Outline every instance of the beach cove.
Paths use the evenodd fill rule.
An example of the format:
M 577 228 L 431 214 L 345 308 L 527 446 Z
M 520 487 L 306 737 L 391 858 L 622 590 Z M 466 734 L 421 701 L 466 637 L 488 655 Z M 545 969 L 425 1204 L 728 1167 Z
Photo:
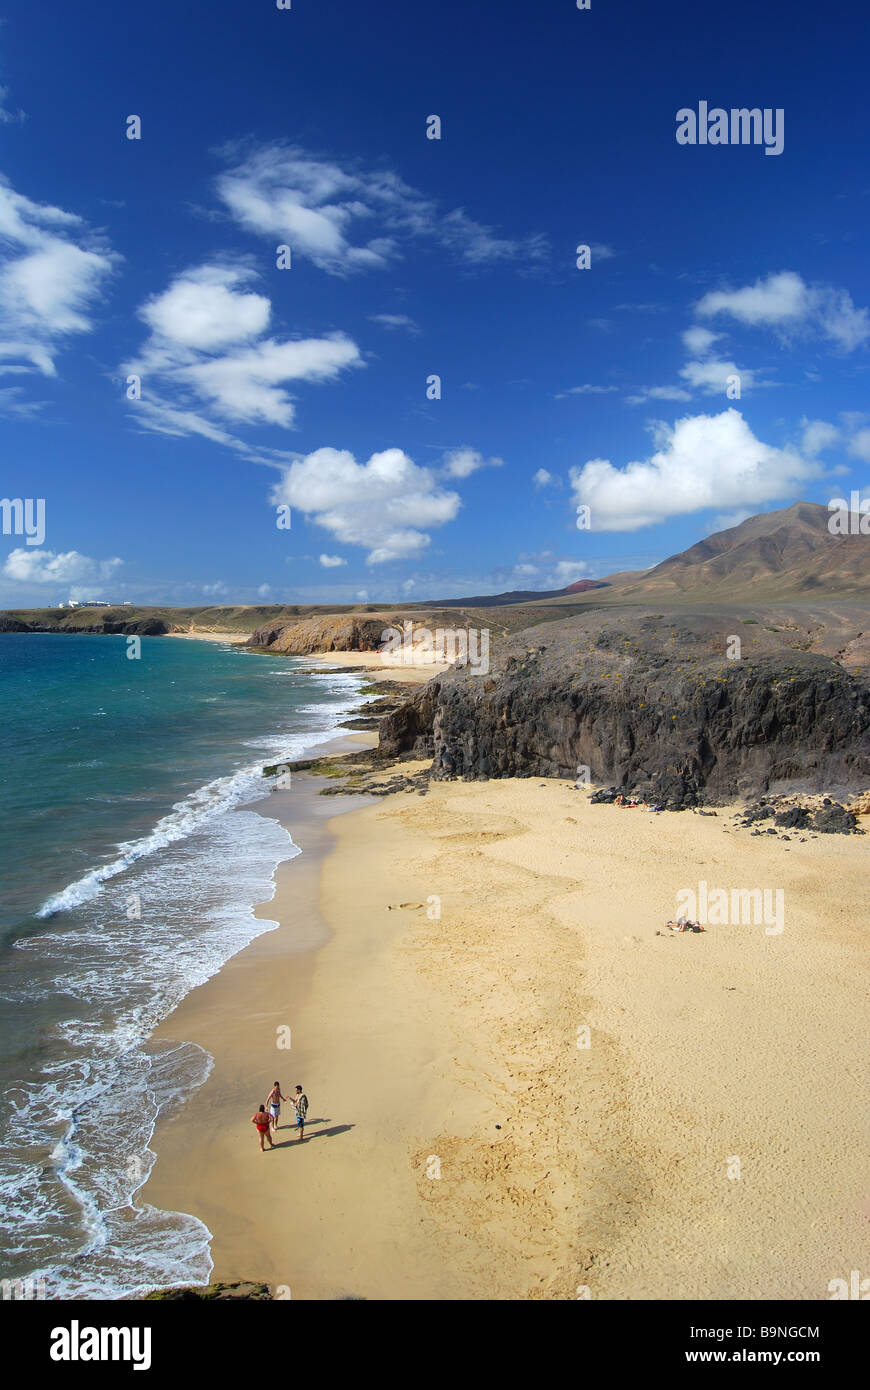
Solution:
M 710 816 L 597 806 L 563 780 L 539 779 L 431 783 L 425 797 L 399 794 L 368 804 L 316 796 L 317 782 L 298 776 L 256 809 L 285 823 L 303 854 L 277 868 L 275 897 L 261 910 L 281 925 L 239 953 L 161 1025 L 156 1038 L 195 1041 L 215 1058 L 210 1078 L 154 1134 L 157 1163 L 138 1200 L 200 1217 L 212 1234 L 213 1281 L 266 1280 L 277 1296 L 307 1299 L 826 1299 L 829 1283 L 866 1264 L 866 1057 L 860 1025 L 866 994 L 866 943 L 861 914 L 870 884 L 870 841 L 864 836 L 774 839 L 735 830 L 727 807 Z M 702 882 L 729 887 L 764 885 L 784 891 L 784 931 L 769 936 L 762 925 L 709 926 L 703 935 L 663 933 L 679 891 Z M 305 1142 L 299 1146 L 285 1106 L 274 1152 L 259 1153 L 250 1117 L 277 1076 L 286 1095 L 298 1081 L 312 1100 Z M 290 1050 L 275 1042 L 290 1028 Z

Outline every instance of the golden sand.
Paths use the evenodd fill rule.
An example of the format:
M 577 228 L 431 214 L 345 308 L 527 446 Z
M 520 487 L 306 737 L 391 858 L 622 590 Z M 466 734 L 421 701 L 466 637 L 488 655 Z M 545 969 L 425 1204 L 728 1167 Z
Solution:
M 432 785 L 427 796 L 399 795 L 334 818 L 335 800 L 319 798 L 320 820 L 306 820 L 296 787 L 272 801 L 306 853 L 278 870 L 276 899 L 261 910 L 284 924 L 246 949 L 184 1003 L 160 1033 L 199 1042 L 216 1057 L 213 1074 L 179 1116 L 157 1126 L 155 1169 L 144 1200 L 197 1214 L 212 1229 L 216 1279 L 263 1279 L 299 1298 L 499 1299 L 828 1298 L 828 1282 L 867 1265 L 867 926 L 870 838 L 834 836 L 784 840 L 734 829 L 727 810 L 710 817 L 595 806 L 564 782 L 532 779 Z M 676 893 L 703 880 L 712 887 L 783 889 L 784 930 L 771 936 L 761 924 L 709 925 L 703 934 L 656 935 L 676 912 Z M 249 1118 L 277 1075 L 286 1093 L 299 1080 L 311 1099 L 308 1137 L 302 1146 L 282 1127 L 276 1151 L 260 1154 Z M 292 1027 L 292 1051 L 276 1049 L 277 1028 Z M 322 862 L 315 857 L 318 839 L 335 844 Z

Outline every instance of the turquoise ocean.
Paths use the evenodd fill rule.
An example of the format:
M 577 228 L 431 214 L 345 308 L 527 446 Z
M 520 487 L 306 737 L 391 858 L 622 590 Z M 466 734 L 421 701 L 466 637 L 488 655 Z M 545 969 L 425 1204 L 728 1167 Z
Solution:
M 189 993 L 274 922 L 254 918 L 252 907 L 273 897 L 275 866 L 300 852 L 278 821 L 250 809 L 271 788 L 262 764 L 298 758 L 340 732 L 340 722 L 364 703 L 358 676 L 314 670 L 303 660 L 258 655 L 220 643 L 142 638 L 140 659 L 128 659 L 125 637 L 3 634 L 0 638 L 0 709 L 3 744 L 0 854 L 0 1279 L 32 1281 L 49 1298 L 114 1298 L 160 1285 L 208 1281 L 210 1232 L 192 1215 L 159 1211 L 137 1197 L 155 1158 L 148 1146 L 158 1115 L 169 1111 L 208 1076 L 212 1060 L 199 1046 L 149 1043 L 149 1034 Z

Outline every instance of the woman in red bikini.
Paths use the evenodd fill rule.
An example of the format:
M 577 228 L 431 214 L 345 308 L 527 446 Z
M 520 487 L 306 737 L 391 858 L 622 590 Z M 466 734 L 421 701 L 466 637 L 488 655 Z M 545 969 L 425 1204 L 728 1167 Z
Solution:
M 274 1147 L 269 1131 L 270 1125 L 270 1117 L 266 1111 L 265 1105 L 261 1104 L 257 1113 L 252 1117 L 251 1122 L 256 1125 L 258 1136 L 259 1134 L 259 1146 L 261 1151 L 265 1151 L 264 1144 L 264 1139 L 268 1138 L 270 1148 Z

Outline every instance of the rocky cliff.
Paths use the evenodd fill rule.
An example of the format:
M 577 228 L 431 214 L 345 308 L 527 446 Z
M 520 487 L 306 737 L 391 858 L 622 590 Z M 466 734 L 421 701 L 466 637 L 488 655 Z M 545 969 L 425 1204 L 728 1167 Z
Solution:
M 421 688 L 381 725 L 380 748 L 384 754 L 432 754 L 434 778 L 479 778 L 542 775 L 575 778 L 584 766 L 593 782 L 615 783 L 671 807 L 780 790 L 862 790 L 870 784 L 870 692 L 865 671 L 849 671 L 830 657 L 797 648 L 790 632 L 745 625 L 737 615 L 683 615 L 585 615 L 517 635 L 501 647 L 487 676 L 455 670 Z M 735 636 L 740 638 L 740 659 L 725 656 Z
M 375 651 L 380 647 L 384 628 L 401 623 L 395 616 L 380 616 L 372 618 L 356 615 L 333 615 L 321 617 L 312 617 L 290 624 L 278 622 L 264 625 L 256 629 L 247 645 L 254 648 L 267 648 L 271 651 L 294 655 L 302 655 L 319 652 L 342 651 Z

